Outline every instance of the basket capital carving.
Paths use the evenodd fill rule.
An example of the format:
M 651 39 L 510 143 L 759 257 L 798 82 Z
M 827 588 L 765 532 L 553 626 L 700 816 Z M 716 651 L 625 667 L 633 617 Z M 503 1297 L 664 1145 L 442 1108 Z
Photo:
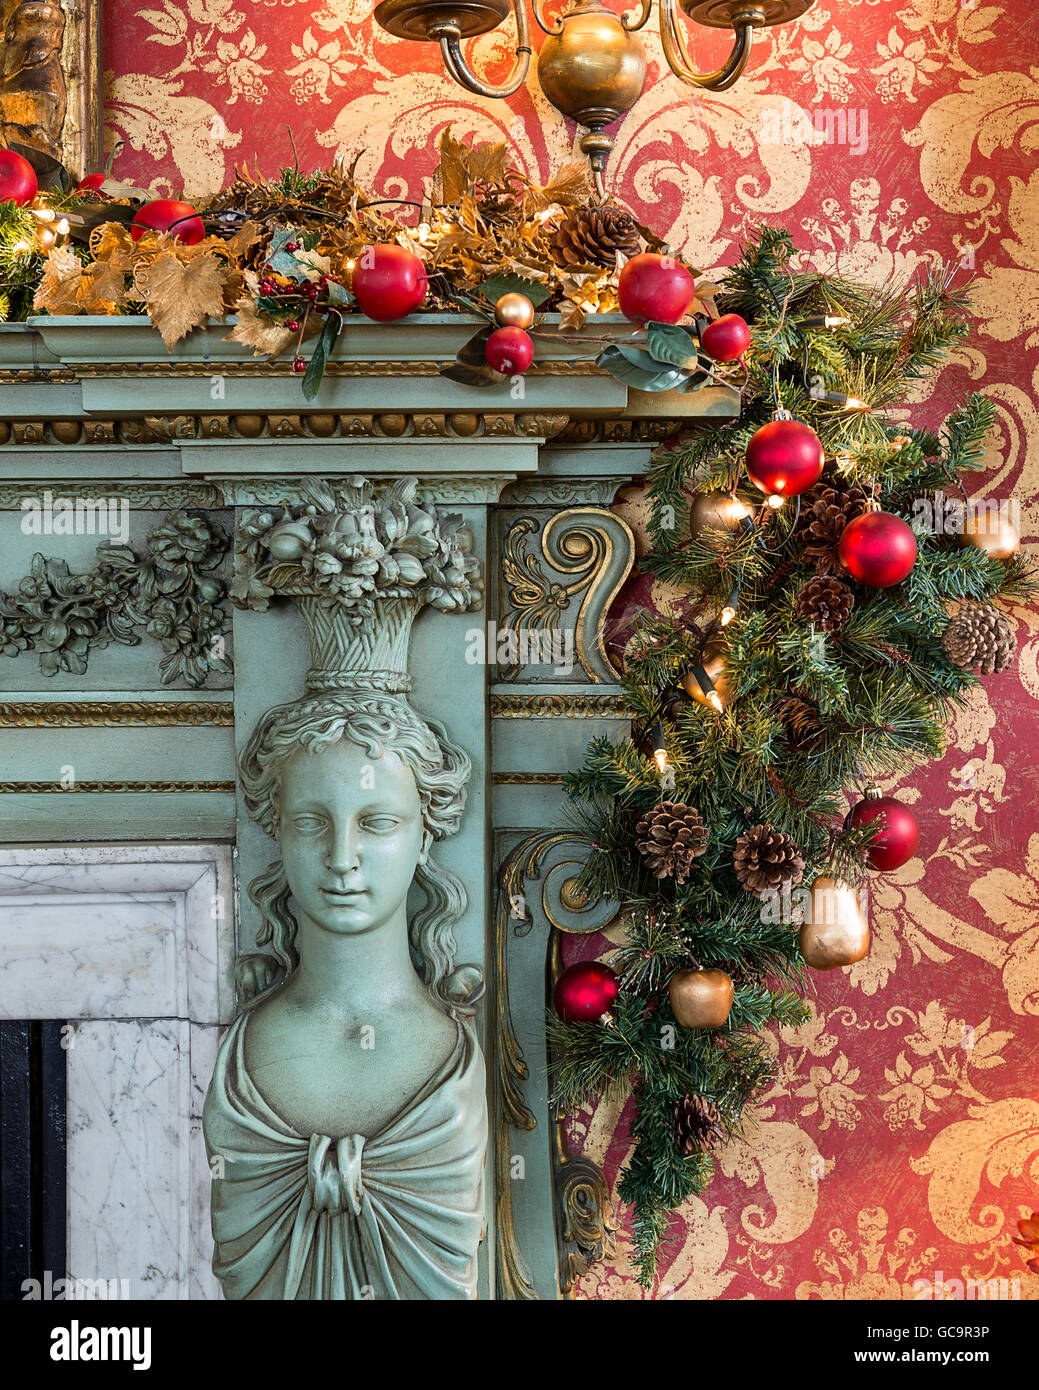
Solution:
M 426 604 L 446 612 L 467 612 L 481 606 L 483 583 L 469 530 L 459 514 L 445 514 L 432 504 L 419 502 L 417 478 L 409 477 L 377 489 L 364 478 L 346 482 L 309 481 L 302 487 L 298 503 L 280 508 L 254 508 L 244 513 L 237 538 L 231 599 L 237 606 L 265 612 L 273 596 L 290 597 L 303 614 L 311 638 L 312 664 L 305 683 L 313 691 L 347 688 L 403 692 L 411 688 L 407 669 L 411 627 L 416 615 Z

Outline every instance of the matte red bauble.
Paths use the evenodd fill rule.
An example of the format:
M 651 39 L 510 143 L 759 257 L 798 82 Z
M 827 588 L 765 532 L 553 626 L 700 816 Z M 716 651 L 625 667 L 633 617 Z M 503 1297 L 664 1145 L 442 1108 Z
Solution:
M 569 1023 L 598 1021 L 602 1015 L 608 1013 L 618 994 L 617 976 L 609 966 L 597 961 L 584 961 L 572 965 L 560 975 L 554 989 L 554 1006 L 560 1018 Z
M 700 335 L 700 344 L 705 353 L 718 362 L 725 363 L 739 360 L 751 345 L 751 332 L 746 322 L 741 316 L 734 314 L 727 314 L 715 320 L 705 327 Z
M 839 558 L 854 579 L 870 588 L 885 588 L 899 584 L 908 576 L 916 560 L 917 546 L 915 535 L 907 523 L 895 515 L 880 511 L 872 511 L 855 518 L 844 527 L 839 544 Z
M 136 213 L 130 228 L 131 237 L 136 241 L 146 229 L 162 232 L 171 232 L 175 239 L 191 246 L 203 240 L 205 235 L 204 225 L 193 207 L 183 202 L 169 199 L 157 199 L 145 205 Z
M 797 495 L 807 490 L 817 481 L 823 471 L 824 451 L 820 439 L 808 425 L 793 419 L 776 419 L 757 429 L 747 445 L 746 458 L 747 473 L 753 483 L 764 493 L 785 498 Z
M 361 310 L 370 319 L 383 322 L 399 319 L 416 309 L 423 301 L 427 292 L 426 270 L 421 260 L 405 248 L 394 244 L 367 246 L 358 258 L 353 274 L 352 289 Z
M 19 205 L 27 204 L 36 196 L 38 185 L 36 173 L 29 161 L 15 151 L 0 148 L 0 201 L 9 201 Z
M 622 314 L 637 325 L 649 322 L 676 323 L 688 313 L 695 299 L 695 281 L 690 272 L 673 258 L 647 252 L 632 257 L 621 270 L 618 283 L 618 297 Z
M 489 337 L 485 345 L 485 360 L 494 370 L 508 374 L 522 373 L 530 366 L 534 355 L 534 347 L 532 339 L 522 328 L 515 326 L 505 326 L 497 329 Z
M 914 813 L 894 797 L 868 794 L 850 811 L 849 822 L 852 828 L 878 820 L 882 820 L 882 829 L 868 849 L 868 857 L 873 867 L 883 871 L 889 871 L 899 868 L 913 856 L 919 842 L 919 828 Z

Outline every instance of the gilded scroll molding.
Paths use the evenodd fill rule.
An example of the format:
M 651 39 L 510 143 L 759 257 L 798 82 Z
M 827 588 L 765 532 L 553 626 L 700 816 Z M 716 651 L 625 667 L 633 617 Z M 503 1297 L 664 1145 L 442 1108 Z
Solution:
M 622 695 L 497 694 L 490 697 L 490 710 L 492 717 L 533 719 L 550 718 L 632 718 L 632 713 Z
M 538 1298 L 525 1268 L 515 1232 L 510 1169 L 510 1130 L 532 1131 L 538 1122 L 522 1096 L 530 1072 L 514 1030 L 509 993 L 508 945 L 510 937 L 526 937 L 536 925 L 527 885 L 538 882 L 541 889 L 533 894 L 547 929 L 547 953 L 553 979 L 559 974 L 560 932 L 588 933 L 600 930 L 616 915 L 619 905 L 611 901 L 590 902 L 578 887 L 583 843 L 569 832 L 549 831 L 528 835 L 510 850 L 499 869 L 495 932 L 495 951 L 498 985 L 496 1015 L 496 1205 L 499 1297 L 526 1302 Z M 552 1155 L 559 1248 L 559 1286 L 563 1297 L 570 1297 L 576 1279 L 597 1259 L 610 1252 L 615 1225 L 606 1184 L 600 1170 L 588 1160 L 570 1157 L 562 1116 L 553 1116 Z
M 305 439 L 316 441 L 364 438 L 394 440 L 413 439 L 551 439 L 567 426 L 569 416 L 558 412 L 460 411 L 304 412 L 279 411 L 226 414 L 145 415 L 131 418 L 0 420 L 0 446 L 17 447 L 60 446 L 70 448 L 112 443 L 138 447 L 192 441 L 216 441 Z
M 60 781 L 45 782 L 23 781 L 0 782 L 0 794 L 98 793 L 235 793 L 234 781 L 96 781 L 82 780 L 66 784 Z
M 0 703 L 0 727 L 191 727 L 234 726 L 234 712 L 232 702 L 190 701 L 10 701 Z
M 609 608 L 635 563 L 635 540 L 626 522 L 603 507 L 566 508 L 547 517 L 525 516 L 513 520 L 506 533 L 502 550 L 501 571 L 503 602 L 499 627 L 517 633 L 550 633 L 558 630 L 562 614 L 578 604 L 573 630 L 578 660 L 589 680 L 595 683 L 616 683 L 616 674 L 607 657 L 604 642 L 604 621 Z M 506 679 L 516 678 L 522 667 L 518 664 L 502 664 L 498 671 Z M 537 534 L 540 544 L 532 550 L 528 541 Z

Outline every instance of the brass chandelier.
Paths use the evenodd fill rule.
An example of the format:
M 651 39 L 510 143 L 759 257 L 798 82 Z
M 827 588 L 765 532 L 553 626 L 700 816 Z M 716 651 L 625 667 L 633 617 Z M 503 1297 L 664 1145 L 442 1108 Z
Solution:
M 553 106 L 588 129 L 581 143 L 599 182 L 614 139 L 604 131 L 637 102 L 646 80 L 646 56 L 641 40 L 634 36 L 650 19 L 654 0 L 638 0 L 641 9 L 632 16 L 615 14 L 598 0 L 571 0 L 570 8 L 550 24 L 544 19 L 543 0 L 531 0 L 535 20 L 547 36 L 538 55 L 537 69 L 541 88 Z M 476 95 L 493 98 L 511 97 L 526 81 L 532 53 L 525 0 L 381 0 L 373 12 L 376 22 L 395 37 L 439 44 L 446 73 L 457 83 Z M 700 73 L 693 64 L 673 0 L 658 0 L 660 40 L 670 68 L 683 82 L 698 88 L 722 92 L 733 85 L 746 67 L 756 29 L 797 19 L 810 9 L 815 0 L 678 0 L 679 7 L 695 24 L 734 30 L 734 45 L 726 62 L 713 72 Z M 468 68 L 460 42 L 493 30 L 506 19 L 510 8 L 514 11 L 517 34 L 514 69 L 504 84 L 496 88 L 483 82 Z

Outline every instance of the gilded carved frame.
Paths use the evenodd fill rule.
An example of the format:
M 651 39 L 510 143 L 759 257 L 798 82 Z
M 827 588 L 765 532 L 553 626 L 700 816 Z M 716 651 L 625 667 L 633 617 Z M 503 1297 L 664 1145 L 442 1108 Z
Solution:
M 42 183 L 60 162 L 75 180 L 102 167 L 102 0 L 4 0 L 2 7 L 3 35 L 0 65 L 0 143 L 21 150 L 37 168 Z

